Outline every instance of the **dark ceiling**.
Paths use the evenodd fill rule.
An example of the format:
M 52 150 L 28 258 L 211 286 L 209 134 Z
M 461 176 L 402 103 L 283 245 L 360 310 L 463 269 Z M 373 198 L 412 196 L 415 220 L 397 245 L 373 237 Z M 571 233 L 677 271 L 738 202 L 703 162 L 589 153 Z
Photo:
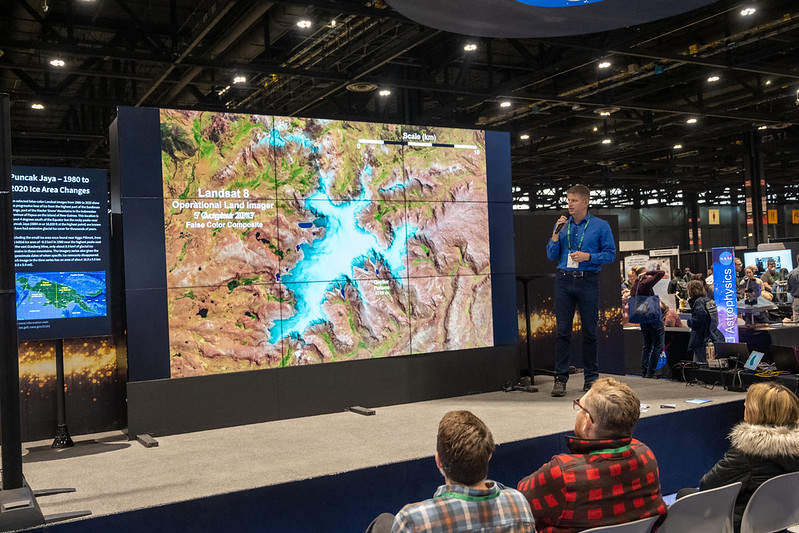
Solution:
M 420 26 L 394 11 L 382 0 L 263 1 L 259 0 L 0 0 L 0 92 L 10 93 L 13 164 L 109 168 L 108 128 L 119 105 L 203 109 L 510 130 L 514 186 L 534 204 L 551 205 L 565 186 L 580 182 L 607 191 L 608 204 L 646 205 L 647 201 L 681 202 L 685 195 L 697 194 L 701 201 L 743 201 L 740 192 L 748 165 L 760 168 L 769 186 L 769 202 L 796 201 L 799 166 L 799 50 L 799 4 L 796 0 L 720 1 L 680 16 L 634 27 L 588 35 L 545 39 L 475 39 Z M 307 30 L 296 25 L 301 18 L 313 22 Z M 57 57 L 66 62 L 62 68 L 48 64 Z M 235 75 L 247 76 L 246 83 L 232 84 Z M 752 6 L 758 11 L 743 17 L 741 9 Z M 611 67 L 598 69 L 599 60 L 609 60 Z M 478 44 L 474 52 L 463 51 L 467 43 Z M 41 111 L 30 108 L 35 102 L 46 106 Z M 388 97 L 377 94 L 383 88 L 392 90 Z

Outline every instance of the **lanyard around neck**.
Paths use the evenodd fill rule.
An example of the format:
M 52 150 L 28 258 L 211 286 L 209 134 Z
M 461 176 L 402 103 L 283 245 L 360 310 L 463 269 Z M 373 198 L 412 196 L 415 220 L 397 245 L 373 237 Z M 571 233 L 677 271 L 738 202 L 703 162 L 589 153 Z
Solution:
M 449 497 L 467 501 L 485 501 L 494 499 L 500 496 L 501 492 L 498 487 L 495 486 L 496 490 L 492 493 L 487 495 L 481 496 L 473 496 L 466 494 L 455 492 L 445 492 L 435 497 L 437 498 Z
M 590 223 L 590 217 L 587 213 L 586 218 L 586 225 L 584 228 L 576 251 L 581 251 L 583 241 L 587 228 Z M 572 218 L 569 222 L 567 229 L 567 239 L 568 249 L 570 253 L 572 251 L 570 233 L 571 226 L 573 223 L 577 228 L 579 224 L 574 224 L 574 223 Z
M 609 454 L 621 453 L 631 449 L 631 445 L 628 445 L 617 448 L 612 448 L 593 451 L 588 453 L 590 454 L 588 455 Z

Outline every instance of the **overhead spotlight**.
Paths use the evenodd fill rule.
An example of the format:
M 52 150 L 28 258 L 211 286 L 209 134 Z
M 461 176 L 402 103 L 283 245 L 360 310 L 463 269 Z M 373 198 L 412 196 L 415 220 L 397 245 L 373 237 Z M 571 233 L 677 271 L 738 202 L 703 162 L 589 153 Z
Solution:
M 720 80 L 720 77 L 716 75 L 713 75 L 707 78 L 708 83 L 709 82 L 715 82 Z
M 597 132 L 598 131 L 598 127 L 594 126 L 596 127 L 593 127 L 593 132 Z
M 473 43 L 469 43 L 464 46 L 464 51 L 471 52 L 477 50 L 477 45 Z
M 795 104 L 798 105 L 799 105 L 799 89 L 797 89 L 796 93 L 796 97 Z
M 673 147 L 673 149 L 678 150 L 683 148 L 683 145 L 681 144 L 675 144 Z
M 741 10 L 740 13 L 743 16 L 748 16 L 753 15 L 756 11 L 757 10 L 753 7 L 748 7 Z
M 330 21 L 329 26 L 330 27 L 336 27 L 337 23 L 338 22 L 334 19 Z
M 301 19 L 296 23 L 299 28 L 305 29 L 310 28 L 312 24 L 310 20 L 306 19 Z
M 47 13 L 49 10 L 49 5 L 47 0 L 42 0 L 41 4 L 40 6 L 43 13 Z
M 767 86 L 772 84 L 772 81 L 770 80 L 766 80 L 764 84 L 767 85 Z
M 503 101 L 500 103 L 500 107 L 505 108 L 512 106 L 510 101 Z
M 686 120 L 687 125 L 688 124 L 693 124 L 697 123 L 698 119 L 694 118 L 690 118 Z
M 227 86 L 217 91 L 218 96 L 223 96 L 226 92 L 230 90 L 230 85 L 227 85 Z
M 527 134 L 522 134 L 520 137 L 521 140 L 527 140 L 531 137 Z
M 601 143 L 607 145 L 612 143 L 612 140 L 608 138 L 606 138 L 601 141 Z
M 769 127 L 766 125 L 762 125 L 757 128 L 759 130 L 765 130 Z
M 611 112 L 607 111 L 600 111 L 600 116 L 610 116 L 611 114 Z
M 235 84 L 246 83 L 247 79 L 245 76 L 241 75 L 236 75 L 233 79 L 233 84 Z
M 609 61 L 606 60 L 599 63 L 598 64 L 598 68 L 603 69 L 608 68 L 613 64 Z
M 381 96 L 385 97 L 390 95 L 391 93 L 391 91 L 387 89 L 382 89 L 384 90 L 380 90 L 378 94 Z
M 32 109 L 37 110 L 42 110 L 44 109 L 44 105 L 40 103 L 33 103 L 31 106 Z
M 61 67 L 65 66 L 65 62 L 63 60 L 59 59 L 56 58 L 49 61 L 49 64 L 56 67 Z

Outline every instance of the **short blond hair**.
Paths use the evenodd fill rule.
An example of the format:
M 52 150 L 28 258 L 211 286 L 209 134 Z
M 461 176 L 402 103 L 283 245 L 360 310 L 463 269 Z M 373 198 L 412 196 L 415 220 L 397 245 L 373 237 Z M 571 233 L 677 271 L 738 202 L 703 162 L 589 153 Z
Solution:
M 799 398 L 790 390 L 777 382 L 762 382 L 751 385 L 748 390 L 745 401 L 749 422 L 758 425 L 785 426 L 792 426 L 799 423 Z
M 632 389 L 626 384 L 611 378 L 601 378 L 596 381 L 591 388 L 590 404 L 588 408 L 595 419 L 594 423 L 598 426 L 598 437 L 603 438 L 617 438 L 630 437 L 640 416 L 640 400 Z
M 579 183 L 578 185 L 573 186 L 566 191 L 566 194 L 572 194 L 580 197 L 584 199 L 590 199 L 590 191 L 588 187 Z

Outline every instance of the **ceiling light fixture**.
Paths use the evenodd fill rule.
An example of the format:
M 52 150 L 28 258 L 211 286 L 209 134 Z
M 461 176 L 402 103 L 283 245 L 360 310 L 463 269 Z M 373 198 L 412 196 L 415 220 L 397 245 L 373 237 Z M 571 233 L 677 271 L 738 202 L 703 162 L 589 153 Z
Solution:
M 753 7 L 748 7 L 741 10 L 740 13 L 743 16 L 749 16 L 755 13 L 756 9 Z
M 678 150 L 683 148 L 683 145 L 679 144 L 675 144 L 673 147 L 673 149 Z
M 40 103 L 33 103 L 31 106 L 32 109 L 37 110 L 42 110 L 44 109 L 44 105 Z
M 330 23 L 329 25 L 332 29 L 332 27 L 336 27 L 337 23 L 337 22 L 334 18 Z
M 531 137 L 527 134 L 522 134 L 520 137 L 521 140 L 527 140 Z
M 609 116 L 612 114 L 608 111 L 600 111 L 600 116 Z
M 466 44 L 463 49 L 468 52 L 474 51 L 477 50 L 477 45 L 473 43 L 468 43 L 470 44 Z
M 380 90 L 378 94 L 381 96 L 385 97 L 390 95 L 391 93 L 391 91 L 387 89 L 382 89 L 384 90 Z
M 594 126 L 596 127 L 593 127 L 593 131 L 596 132 L 598 131 L 598 127 Z
M 299 28 L 306 29 L 311 27 L 311 21 L 307 19 L 301 19 L 296 23 Z
M 688 124 L 693 124 L 697 123 L 698 119 L 694 118 L 690 118 L 686 120 L 687 125 Z
M 235 84 L 246 83 L 247 79 L 245 76 L 241 75 L 236 75 L 233 79 L 233 84 Z
M 620 110 L 620 108 L 616 106 L 608 106 L 596 108 L 592 111 L 596 114 L 598 114 L 601 116 L 608 116 Z
M 62 60 L 57 58 L 55 59 L 50 60 L 49 64 L 56 67 L 61 67 L 65 66 L 65 62 Z
M 765 83 L 766 86 L 771 85 L 772 81 L 770 80 L 766 80 Z
M 608 68 L 613 64 L 609 61 L 605 60 L 606 61 L 603 61 L 598 64 L 598 68 L 603 69 Z
M 757 128 L 759 130 L 765 130 L 769 127 L 766 125 L 762 125 Z
M 714 75 L 707 78 L 708 83 L 709 82 L 715 82 L 720 80 L 720 77 L 716 75 Z
M 606 138 L 601 141 L 603 145 L 604 144 L 611 144 L 612 142 L 612 140 L 608 138 Z
M 512 106 L 510 101 L 504 101 L 500 103 L 500 107 L 505 108 Z

